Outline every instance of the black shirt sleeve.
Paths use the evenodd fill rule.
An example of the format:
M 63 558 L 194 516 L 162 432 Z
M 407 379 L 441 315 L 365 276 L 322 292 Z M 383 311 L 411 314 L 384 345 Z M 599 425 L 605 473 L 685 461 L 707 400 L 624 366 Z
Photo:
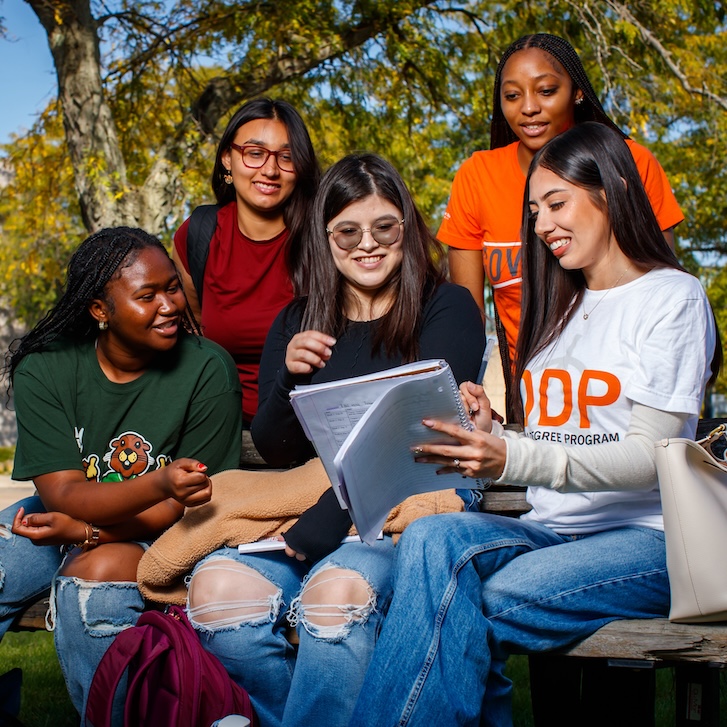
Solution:
M 315 450 L 305 434 L 290 403 L 289 394 L 296 384 L 310 383 L 310 376 L 292 376 L 285 366 L 285 357 L 288 343 L 299 330 L 302 310 L 300 303 L 294 302 L 282 310 L 273 323 L 266 339 L 260 363 L 258 384 L 259 392 L 258 410 L 252 422 L 251 431 L 255 446 L 267 463 L 275 467 L 285 467 L 304 462 L 315 455 Z
M 485 344 L 484 327 L 480 312 L 469 291 L 463 287 L 450 283 L 443 283 L 425 307 L 420 339 L 420 356 L 422 360 L 433 358 L 445 359 L 449 363 L 457 383 L 468 380 L 474 381 L 478 373 Z
M 317 503 L 302 514 L 297 523 L 290 528 L 284 535 L 286 543 L 297 552 L 303 554 L 312 562 L 319 560 L 335 550 L 347 534 L 352 524 L 348 511 L 341 508 L 333 489 L 329 488 L 323 494 Z
M 259 452 L 273 466 L 286 466 L 315 456 L 315 452 L 306 437 L 295 415 L 289 400 L 289 392 L 297 383 L 310 383 L 311 377 L 292 377 L 285 368 L 284 361 L 287 344 L 300 327 L 300 313 L 298 308 L 278 316 L 268 336 L 261 361 L 259 386 L 260 405 L 252 426 L 252 434 Z M 480 313 L 469 291 L 457 285 L 444 283 L 436 291 L 425 307 L 420 336 L 420 359 L 439 358 L 448 362 L 458 382 L 476 379 L 484 346 L 484 329 Z M 286 543 L 312 561 L 321 559 L 337 548 L 352 524 L 347 511 L 341 509 L 333 490 L 329 489 L 285 534 Z M 342 378 L 349 374 L 342 374 L 356 358 L 367 359 L 366 368 L 372 371 L 371 351 L 365 356 L 358 346 L 338 348 L 336 360 L 332 358 L 325 370 L 325 377 Z M 398 363 L 382 361 L 380 369 L 394 366 Z

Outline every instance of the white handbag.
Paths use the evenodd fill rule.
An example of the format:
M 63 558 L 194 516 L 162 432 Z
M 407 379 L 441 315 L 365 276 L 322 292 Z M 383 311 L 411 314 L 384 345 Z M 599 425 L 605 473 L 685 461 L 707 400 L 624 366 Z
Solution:
M 706 437 L 698 442 L 682 438 L 665 439 L 655 443 L 656 463 L 662 502 L 666 543 L 667 567 L 671 591 L 670 621 L 686 623 L 721 621 L 727 620 L 727 462 L 712 453 L 712 445 L 726 434 L 727 426 L 721 424 Z

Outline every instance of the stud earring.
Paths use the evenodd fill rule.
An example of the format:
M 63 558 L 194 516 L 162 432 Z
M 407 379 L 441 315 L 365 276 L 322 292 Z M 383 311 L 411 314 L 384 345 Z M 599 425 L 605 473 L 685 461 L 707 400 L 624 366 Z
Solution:
M 231 185 L 233 182 L 233 178 L 231 174 L 231 170 L 226 169 L 224 174 L 223 176 L 223 180 L 227 185 Z
M 580 97 L 575 100 L 575 105 L 581 105 L 583 102 L 583 97 Z
M 108 322 L 104 320 L 99 320 L 98 325 L 99 330 L 103 331 L 108 329 Z

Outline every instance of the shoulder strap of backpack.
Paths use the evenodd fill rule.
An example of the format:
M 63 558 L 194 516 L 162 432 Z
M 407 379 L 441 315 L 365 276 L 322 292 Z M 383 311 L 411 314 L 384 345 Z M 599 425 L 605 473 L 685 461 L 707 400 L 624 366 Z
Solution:
M 196 208 L 191 214 L 187 234 L 187 255 L 190 274 L 200 303 L 202 302 L 203 279 L 211 240 L 214 234 L 217 224 L 217 213 L 220 205 L 203 205 Z
M 147 629 L 137 626 L 126 629 L 118 634 L 103 656 L 94 674 L 91 684 L 87 701 L 86 716 L 87 720 L 96 727 L 111 727 L 113 702 L 119 684 L 131 660 L 137 655 Z

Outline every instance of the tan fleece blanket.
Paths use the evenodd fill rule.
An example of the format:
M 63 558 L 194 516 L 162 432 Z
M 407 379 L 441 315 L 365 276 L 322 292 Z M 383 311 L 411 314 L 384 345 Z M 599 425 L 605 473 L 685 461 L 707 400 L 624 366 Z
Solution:
M 212 477 L 213 494 L 210 502 L 198 507 L 187 509 L 182 518 L 158 538 L 141 558 L 137 573 L 139 587 L 144 597 L 157 602 L 183 604 L 186 599 L 185 577 L 202 558 L 221 547 L 256 541 L 283 533 L 297 521 L 299 515 L 317 502 L 330 483 L 319 459 L 314 459 L 302 466 L 284 471 L 228 470 Z M 412 496 L 392 510 L 384 527 L 384 532 L 396 536 L 417 518 L 432 514 L 463 510 L 463 502 L 452 489 Z

